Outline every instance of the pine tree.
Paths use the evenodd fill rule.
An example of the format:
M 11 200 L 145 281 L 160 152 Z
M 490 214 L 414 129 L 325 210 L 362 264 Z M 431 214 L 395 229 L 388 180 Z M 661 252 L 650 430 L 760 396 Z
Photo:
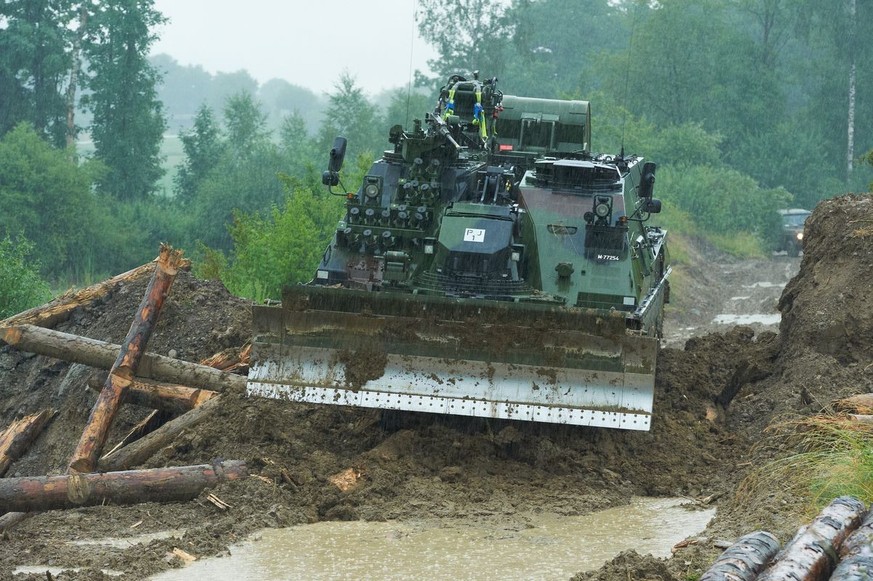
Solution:
M 109 169 L 108 174 L 99 184 L 102 190 L 120 200 L 144 199 L 154 192 L 158 181 L 164 172 L 161 166 L 160 146 L 166 125 L 162 104 L 157 97 L 156 86 L 161 76 L 147 59 L 150 47 L 158 37 L 151 31 L 166 20 L 153 8 L 154 0 L 118 0 L 99 4 L 88 25 L 89 33 L 83 48 L 88 65 L 87 87 L 92 91 L 81 100 L 93 113 L 91 135 L 96 147 L 96 157 L 104 162 Z

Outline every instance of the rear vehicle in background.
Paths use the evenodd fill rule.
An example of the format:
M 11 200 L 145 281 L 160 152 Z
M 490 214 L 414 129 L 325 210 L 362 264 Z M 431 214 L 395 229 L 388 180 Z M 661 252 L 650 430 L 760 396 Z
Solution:
M 802 244 L 805 221 L 811 213 L 809 210 L 795 208 L 779 210 L 782 220 L 782 231 L 779 240 L 779 245 L 778 250 L 787 252 L 788 256 L 798 256 L 802 250 Z

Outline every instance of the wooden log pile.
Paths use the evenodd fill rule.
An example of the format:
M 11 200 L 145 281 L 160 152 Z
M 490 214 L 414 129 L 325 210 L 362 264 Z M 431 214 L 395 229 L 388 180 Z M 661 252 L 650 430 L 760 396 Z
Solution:
M 873 511 L 868 511 L 864 503 L 854 497 L 839 497 L 826 506 L 810 524 L 802 527 L 791 541 L 778 553 L 778 542 L 771 534 L 759 531 L 743 537 L 725 551 L 701 577 L 701 581 L 857 581 L 873 579 Z
M 162 502 L 188 500 L 197 496 L 206 488 L 212 488 L 221 482 L 240 479 L 247 476 L 245 463 L 240 461 L 229 461 L 210 465 L 201 465 L 100 473 L 74 473 L 66 475 L 0 479 L 0 511 L 21 512 L 50 510 L 99 505 L 109 501 L 115 504 L 130 504 L 158 501 Z
M 781 545 L 776 537 L 766 531 L 756 531 L 740 538 L 735 543 L 725 550 L 708 571 L 701 576 L 700 581 L 754 581 L 765 567 L 775 557 Z
M 839 551 L 839 563 L 831 576 L 831 581 L 859 581 L 873 579 L 873 510 L 871 510 L 860 527 L 853 532 L 842 544 Z
M 19 349 L 109 371 L 98 376 L 92 375 L 87 384 L 99 393 L 87 423 L 71 457 L 67 475 L 0 479 L 0 515 L 0 532 L 10 528 L 34 511 L 109 503 L 126 504 L 139 502 L 188 500 L 222 481 L 247 477 L 246 464 L 239 461 L 148 470 L 131 470 L 170 443 L 179 433 L 200 423 L 220 406 L 220 391 L 245 388 L 245 378 L 229 371 L 247 369 L 249 351 L 245 349 L 236 355 L 220 354 L 201 365 L 147 353 L 146 347 L 177 273 L 191 265 L 180 252 L 164 244 L 154 262 L 78 292 L 67 294 L 51 303 L 0 321 L 0 340 Z M 49 328 L 68 317 L 74 309 L 106 295 L 119 283 L 137 280 L 150 274 L 151 278 L 123 344 L 117 345 L 55 331 Z M 14 422 L 0 437 L 0 478 L 38 435 L 55 413 L 50 409 Z M 154 411 L 117 446 L 101 458 L 109 431 L 122 403 L 150 407 Z

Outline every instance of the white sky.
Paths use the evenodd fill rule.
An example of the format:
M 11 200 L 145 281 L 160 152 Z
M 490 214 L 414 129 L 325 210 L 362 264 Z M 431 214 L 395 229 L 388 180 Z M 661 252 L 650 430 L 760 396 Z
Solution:
M 246 70 L 262 84 L 272 78 L 280 78 L 320 93 L 332 92 L 336 81 L 343 71 L 348 71 L 364 91 L 371 96 L 384 89 L 406 86 L 415 68 L 427 71 L 426 61 L 436 56 L 433 49 L 418 37 L 414 21 L 415 0 L 155 0 L 155 8 L 170 20 L 156 31 L 161 37 L 151 52 L 168 54 L 182 65 L 200 65 L 210 73 Z

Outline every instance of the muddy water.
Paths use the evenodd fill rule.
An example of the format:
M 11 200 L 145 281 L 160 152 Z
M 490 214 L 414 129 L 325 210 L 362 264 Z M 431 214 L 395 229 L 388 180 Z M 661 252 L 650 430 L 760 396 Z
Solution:
M 714 514 L 714 509 L 692 510 L 682 506 L 683 499 L 637 498 L 629 505 L 578 517 L 537 514 L 528 514 L 511 521 L 428 520 L 411 522 L 328 522 L 262 531 L 253 540 L 231 547 L 231 556 L 198 561 L 184 569 L 170 571 L 152 578 L 156 581 L 208 578 L 212 581 L 230 580 L 234 581 L 296 579 L 476 579 L 499 578 L 528 579 L 566 579 L 579 571 L 597 568 L 623 550 L 633 549 L 642 554 L 667 557 L 674 543 L 701 532 Z

